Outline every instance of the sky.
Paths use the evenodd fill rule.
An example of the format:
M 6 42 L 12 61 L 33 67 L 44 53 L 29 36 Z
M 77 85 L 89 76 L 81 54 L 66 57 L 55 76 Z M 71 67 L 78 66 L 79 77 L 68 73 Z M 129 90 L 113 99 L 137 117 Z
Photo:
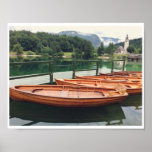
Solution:
M 25 30 L 33 32 L 40 32 L 57 33 L 63 31 L 75 31 L 80 32 L 86 34 L 96 34 L 100 37 L 107 37 L 118 38 L 121 40 L 119 41 L 124 41 L 127 34 L 128 34 L 129 38 L 130 39 L 141 38 L 143 35 L 142 25 L 144 24 L 138 23 L 134 24 L 132 23 L 124 24 L 126 23 L 120 24 L 122 23 L 112 24 L 101 24 L 103 23 L 97 24 L 99 23 L 95 24 L 91 23 L 92 24 L 80 24 L 82 23 L 76 24 L 66 24 L 68 23 L 63 24 L 59 23 L 53 24 L 40 24 L 42 23 L 36 24 L 31 24 L 25 23 L 27 24 L 10 24 L 9 27 L 10 30 Z

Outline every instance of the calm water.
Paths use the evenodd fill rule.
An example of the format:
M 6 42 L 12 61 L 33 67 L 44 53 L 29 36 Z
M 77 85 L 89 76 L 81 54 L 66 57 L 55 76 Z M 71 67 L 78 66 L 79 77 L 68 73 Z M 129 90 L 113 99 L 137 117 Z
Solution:
M 92 108 L 61 108 L 38 104 L 25 102 L 17 102 L 10 100 L 10 125 L 13 126 L 30 126 L 28 125 L 37 126 L 104 126 L 115 125 L 134 126 L 138 126 L 142 125 L 142 95 L 134 95 L 127 98 L 127 99 L 118 104 L 115 104 L 102 107 Z M 42 65 L 31 64 L 30 66 L 24 65 L 10 66 L 10 76 L 20 75 L 27 74 L 48 72 L 50 67 L 46 64 Z M 127 62 L 126 65 L 125 70 L 130 71 L 141 71 L 142 65 L 138 62 Z M 72 70 L 70 66 L 71 63 L 69 61 L 61 60 L 59 61 L 54 61 L 59 65 L 69 65 L 69 67 L 64 67 L 64 69 L 60 67 L 55 68 L 55 71 L 65 71 Z M 101 67 L 101 72 L 106 72 L 110 71 L 111 67 L 111 62 L 107 61 L 103 61 Z M 79 69 L 93 68 L 95 67 L 94 63 L 79 63 L 77 67 Z M 122 62 L 116 62 L 114 66 L 116 70 L 121 70 L 122 66 Z M 11 62 L 17 61 L 13 59 Z M 22 60 L 25 61 L 27 60 Z
M 14 65 L 10 64 L 10 76 L 15 76 L 32 74 L 45 73 L 51 72 L 50 71 L 49 63 L 43 63 L 39 64 L 35 63 L 32 63 L 30 64 Z M 54 62 L 53 71 L 55 72 L 68 71 L 72 71 L 72 63 L 70 59 L 55 59 Z M 24 58 L 21 57 L 17 58 L 10 58 L 10 62 L 20 62 L 37 61 L 48 61 L 52 59 L 46 57 L 40 58 L 41 57 L 33 58 L 34 57 Z M 128 71 L 141 71 L 142 67 L 141 62 L 127 62 L 126 65 L 125 70 Z M 96 63 L 94 62 L 77 62 L 76 65 L 76 70 L 79 70 L 91 68 L 96 68 Z M 104 69 L 100 72 L 107 72 L 107 69 L 110 73 L 111 66 L 111 62 L 109 61 L 102 61 L 100 64 L 100 68 Z M 122 70 L 123 62 L 115 62 L 114 64 L 115 70 Z M 55 65 L 66 65 L 68 66 L 60 67 L 61 66 L 56 67 Z

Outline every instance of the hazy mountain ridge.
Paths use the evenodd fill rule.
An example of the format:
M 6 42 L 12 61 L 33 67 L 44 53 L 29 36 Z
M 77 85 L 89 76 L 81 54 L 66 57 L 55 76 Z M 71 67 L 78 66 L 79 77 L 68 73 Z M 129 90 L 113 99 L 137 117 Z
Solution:
M 85 39 L 91 42 L 94 47 L 97 48 L 100 46 L 101 42 L 103 42 L 105 46 L 108 46 L 110 42 L 111 43 L 115 44 L 121 41 L 120 40 L 119 38 L 107 37 L 102 37 L 101 33 L 100 35 L 98 34 L 93 34 L 83 33 L 75 31 L 64 31 L 57 33 L 60 35 L 75 36 L 77 36 L 81 38 Z
M 75 36 L 77 36 L 81 38 L 85 39 L 91 42 L 94 47 L 96 48 L 100 46 L 101 42 L 100 38 L 95 34 L 91 34 L 78 32 L 74 31 L 64 31 L 57 33 L 60 35 Z
M 105 37 L 101 37 L 101 38 L 103 41 L 105 46 L 106 46 L 110 45 L 108 44 L 111 43 L 115 44 L 120 42 L 120 39 L 119 38 Z

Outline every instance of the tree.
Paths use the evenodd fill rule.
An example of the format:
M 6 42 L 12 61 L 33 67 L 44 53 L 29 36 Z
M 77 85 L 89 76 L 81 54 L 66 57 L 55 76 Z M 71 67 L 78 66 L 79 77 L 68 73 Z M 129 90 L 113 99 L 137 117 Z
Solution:
M 57 53 L 57 56 L 61 58 L 64 54 L 63 51 L 61 51 Z
M 88 59 L 93 57 L 93 49 L 94 49 L 91 43 L 92 42 L 86 41 L 84 42 L 84 46 L 83 50 L 84 52 L 83 57 L 84 59 Z
M 105 52 L 111 55 L 113 55 L 114 51 L 115 51 L 115 47 L 114 47 L 113 43 L 110 43 L 108 47 L 107 47 Z
M 102 56 L 100 55 L 104 54 L 104 45 L 102 41 L 101 44 L 98 48 L 97 50 L 98 56 Z
M 17 55 L 22 55 L 23 53 L 23 47 L 19 44 L 15 44 L 13 47 L 13 52 L 16 52 Z
M 74 53 L 72 55 L 73 58 L 76 58 L 81 59 L 83 56 L 82 51 L 80 49 L 76 48 L 75 50 L 74 48 Z
M 25 54 L 30 55 L 35 55 L 35 53 L 31 51 L 27 51 L 27 53 Z
M 28 51 L 30 50 L 35 53 L 38 54 L 43 54 L 53 56 L 62 56 L 63 52 L 73 52 L 74 48 L 75 50 L 75 52 L 74 53 L 76 57 L 81 58 L 88 59 L 94 57 L 94 48 L 91 42 L 88 41 L 84 39 L 77 37 L 67 36 L 63 35 L 61 36 L 56 34 L 52 34 L 44 32 L 41 32 L 33 33 L 29 31 L 25 31 L 24 30 L 20 31 L 10 31 L 10 51 L 12 51 L 15 44 L 20 44 L 23 48 L 24 51 Z
M 141 54 L 142 54 L 142 48 L 138 48 L 138 53 Z
M 51 48 L 47 46 L 48 47 L 43 47 L 41 51 L 43 55 L 51 55 L 52 56 L 56 54 L 57 53 L 53 52 L 52 48 Z
M 135 51 L 135 47 L 133 46 L 129 46 L 127 49 L 128 52 L 130 53 L 134 53 Z

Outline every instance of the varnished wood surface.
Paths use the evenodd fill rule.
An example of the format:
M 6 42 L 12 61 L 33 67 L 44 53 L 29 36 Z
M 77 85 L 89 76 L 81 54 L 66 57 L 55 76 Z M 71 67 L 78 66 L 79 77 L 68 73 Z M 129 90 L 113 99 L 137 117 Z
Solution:
M 54 106 L 73 107 L 88 107 L 101 106 L 113 103 L 119 102 L 125 99 L 128 95 L 128 94 L 124 92 L 123 94 L 118 91 L 98 90 L 92 88 L 80 87 L 69 86 L 49 85 L 22 85 L 24 86 L 20 86 L 10 87 L 10 96 L 13 100 L 18 101 L 24 101 L 33 102 L 50 105 Z
M 81 86 L 92 87 L 104 89 L 112 89 L 110 90 L 124 89 L 125 91 L 125 86 L 123 84 L 117 83 L 118 84 L 114 83 L 104 83 L 100 81 L 96 80 L 89 80 L 85 79 L 87 80 L 77 79 L 55 79 L 56 83 L 59 85 L 72 85 Z
M 141 84 L 142 83 L 142 79 L 135 79 L 125 78 L 121 78 L 109 76 L 76 76 L 76 79 L 84 79 L 93 80 L 97 80 L 101 81 L 105 83 L 125 83 L 129 84 L 127 83 L 134 84 L 140 83 Z
M 95 81 L 97 80 L 79 79 L 56 79 L 56 83 L 59 85 L 72 85 L 81 86 L 94 87 L 104 89 L 110 89 L 119 90 L 119 89 L 121 90 L 126 89 L 129 94 L 138 94 L 142 93 L 142 85 L 138 83 L 137 84 L 135 83 L 130 84 L 128 83 L 122 83 L 124 84 L 118 83 L 109 83 L 103 82 L 99 80 Z
M 136 78 L 140 78 L 138 79 L 142 78 L 142 72 L 140 71 L 118 71 L 120 72 L 106 73 L 100 73 L 100 76 L 110 76 L 121 77 L 125 77 Z

